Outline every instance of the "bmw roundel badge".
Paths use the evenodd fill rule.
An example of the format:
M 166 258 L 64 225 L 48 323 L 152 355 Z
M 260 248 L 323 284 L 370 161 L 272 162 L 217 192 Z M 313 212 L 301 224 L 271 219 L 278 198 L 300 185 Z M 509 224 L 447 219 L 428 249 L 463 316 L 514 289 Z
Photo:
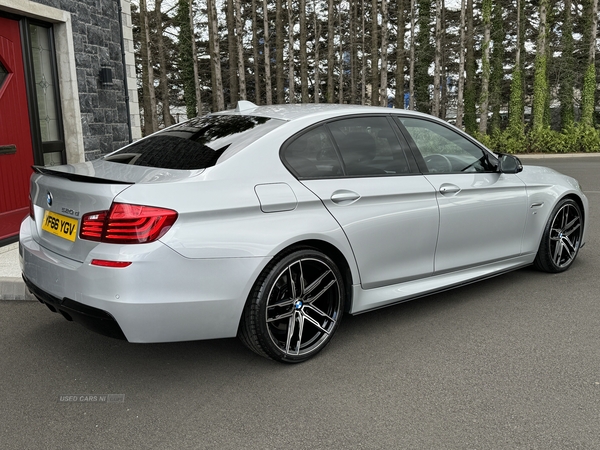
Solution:
M 47 194 L 47 202 L 48 206 L 52 206 L 53 200 L 52 194 L 48 191 Z

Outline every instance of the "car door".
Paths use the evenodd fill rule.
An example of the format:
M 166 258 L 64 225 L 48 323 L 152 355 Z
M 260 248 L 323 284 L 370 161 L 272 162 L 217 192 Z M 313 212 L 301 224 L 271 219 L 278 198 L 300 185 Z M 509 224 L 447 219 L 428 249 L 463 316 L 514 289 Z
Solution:
M 312 128 L 285 145 L 282 152 L 284 162 L 306 187 L 317 195 L 347 235 L 355 256 L 363 288 L 368 289 L 432 275 L 439 217 L 435 191 L 425 177 L 417 172 L 416 165 L 405 142 L 400 140 L 397 128 L 387 115 L 353 117 L 329 122 Z
M 522 241 L 527 214 L 527 194 L 525 184 L 514 174 L 498 173 L 496 158 L 468 137 L 444 124 L 424 118 L 402 117 L 400 121 L 422 171 L 435 190 L 440 212 L 440 227 L 435 258 L 435 272 L 439 273 L 492 262 L 521 255 Z

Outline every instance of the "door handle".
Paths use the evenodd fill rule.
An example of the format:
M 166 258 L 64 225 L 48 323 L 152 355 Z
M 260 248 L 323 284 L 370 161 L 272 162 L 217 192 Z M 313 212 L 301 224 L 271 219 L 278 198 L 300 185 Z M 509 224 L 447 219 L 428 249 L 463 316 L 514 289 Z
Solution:
M 351 204 L 357 201 L 361 196 L 357 193 L 352 191 L 346 190 L 340 190 L 333 193 L 330 198 L 332 202 L 338 205 L 343 206 Z
M 9 154 L 15 154 L 16 152 L 16 145 L 12 144 L 8 145 L 0 145 L 0 155 Z
M 443 195 L 444 195 L 450 196 L 458 194 L 461 190 L 458 186 L 451 184 L 447 183 L 443 183 L 439 189 L 439 192 Z

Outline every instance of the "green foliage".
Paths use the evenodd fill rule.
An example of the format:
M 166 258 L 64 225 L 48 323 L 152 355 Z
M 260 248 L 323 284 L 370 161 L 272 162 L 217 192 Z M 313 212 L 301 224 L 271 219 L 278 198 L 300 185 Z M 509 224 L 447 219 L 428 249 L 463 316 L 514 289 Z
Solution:
M 527 134 L 518 134 L 511 131 L 510 127 L 503 131 L 498 131 L 486 136 L 476 136 L 482 143 L 495 152 L 505 153 L 583 153 L 600 152 L 600 130 L 580 123 L 571 123 L 563 128 L 560 132 L 553 130 L 547 126 L 543 126 L 538 129 L 534 129 Z
M 509 109 L 509 123 L 508 128 L 512 134 L 519 135 L 520 137 L 524 135 L 523 113 L 524 109 L 522 89 L 523 89 L 522 76 L 520 68 L 516 67 L 513 73 L 513 78 L 511 83 L 511 87 Z
M 545 54 L 538 54 L 536 58 L 534 81 L 534 94 L 532 111 L 533 117 L 533 129 L 539 131 L 544 127 L 546 106 L 547 105 L 548 87 L 546 70 L 547 64 L 547 58 Z
M 582 108 L 581 123 L 589 127 L 593 127 L 593 117 L 594 113 L 596 77 L 595 68 L 594 64 L 589 64 L 585 74 L 582 95 Z

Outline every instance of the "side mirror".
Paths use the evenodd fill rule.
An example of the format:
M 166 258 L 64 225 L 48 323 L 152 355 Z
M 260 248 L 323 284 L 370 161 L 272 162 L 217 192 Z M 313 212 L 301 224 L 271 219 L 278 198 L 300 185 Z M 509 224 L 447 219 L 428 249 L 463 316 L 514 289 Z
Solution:
M 507 154 L 499 154 L 498 160 L 499 162 L 498 171 L 501 173 L 510 173 L 515 174 L 520 172 L 523 170 L 523 166 L 519 158 L 513 155 Z

